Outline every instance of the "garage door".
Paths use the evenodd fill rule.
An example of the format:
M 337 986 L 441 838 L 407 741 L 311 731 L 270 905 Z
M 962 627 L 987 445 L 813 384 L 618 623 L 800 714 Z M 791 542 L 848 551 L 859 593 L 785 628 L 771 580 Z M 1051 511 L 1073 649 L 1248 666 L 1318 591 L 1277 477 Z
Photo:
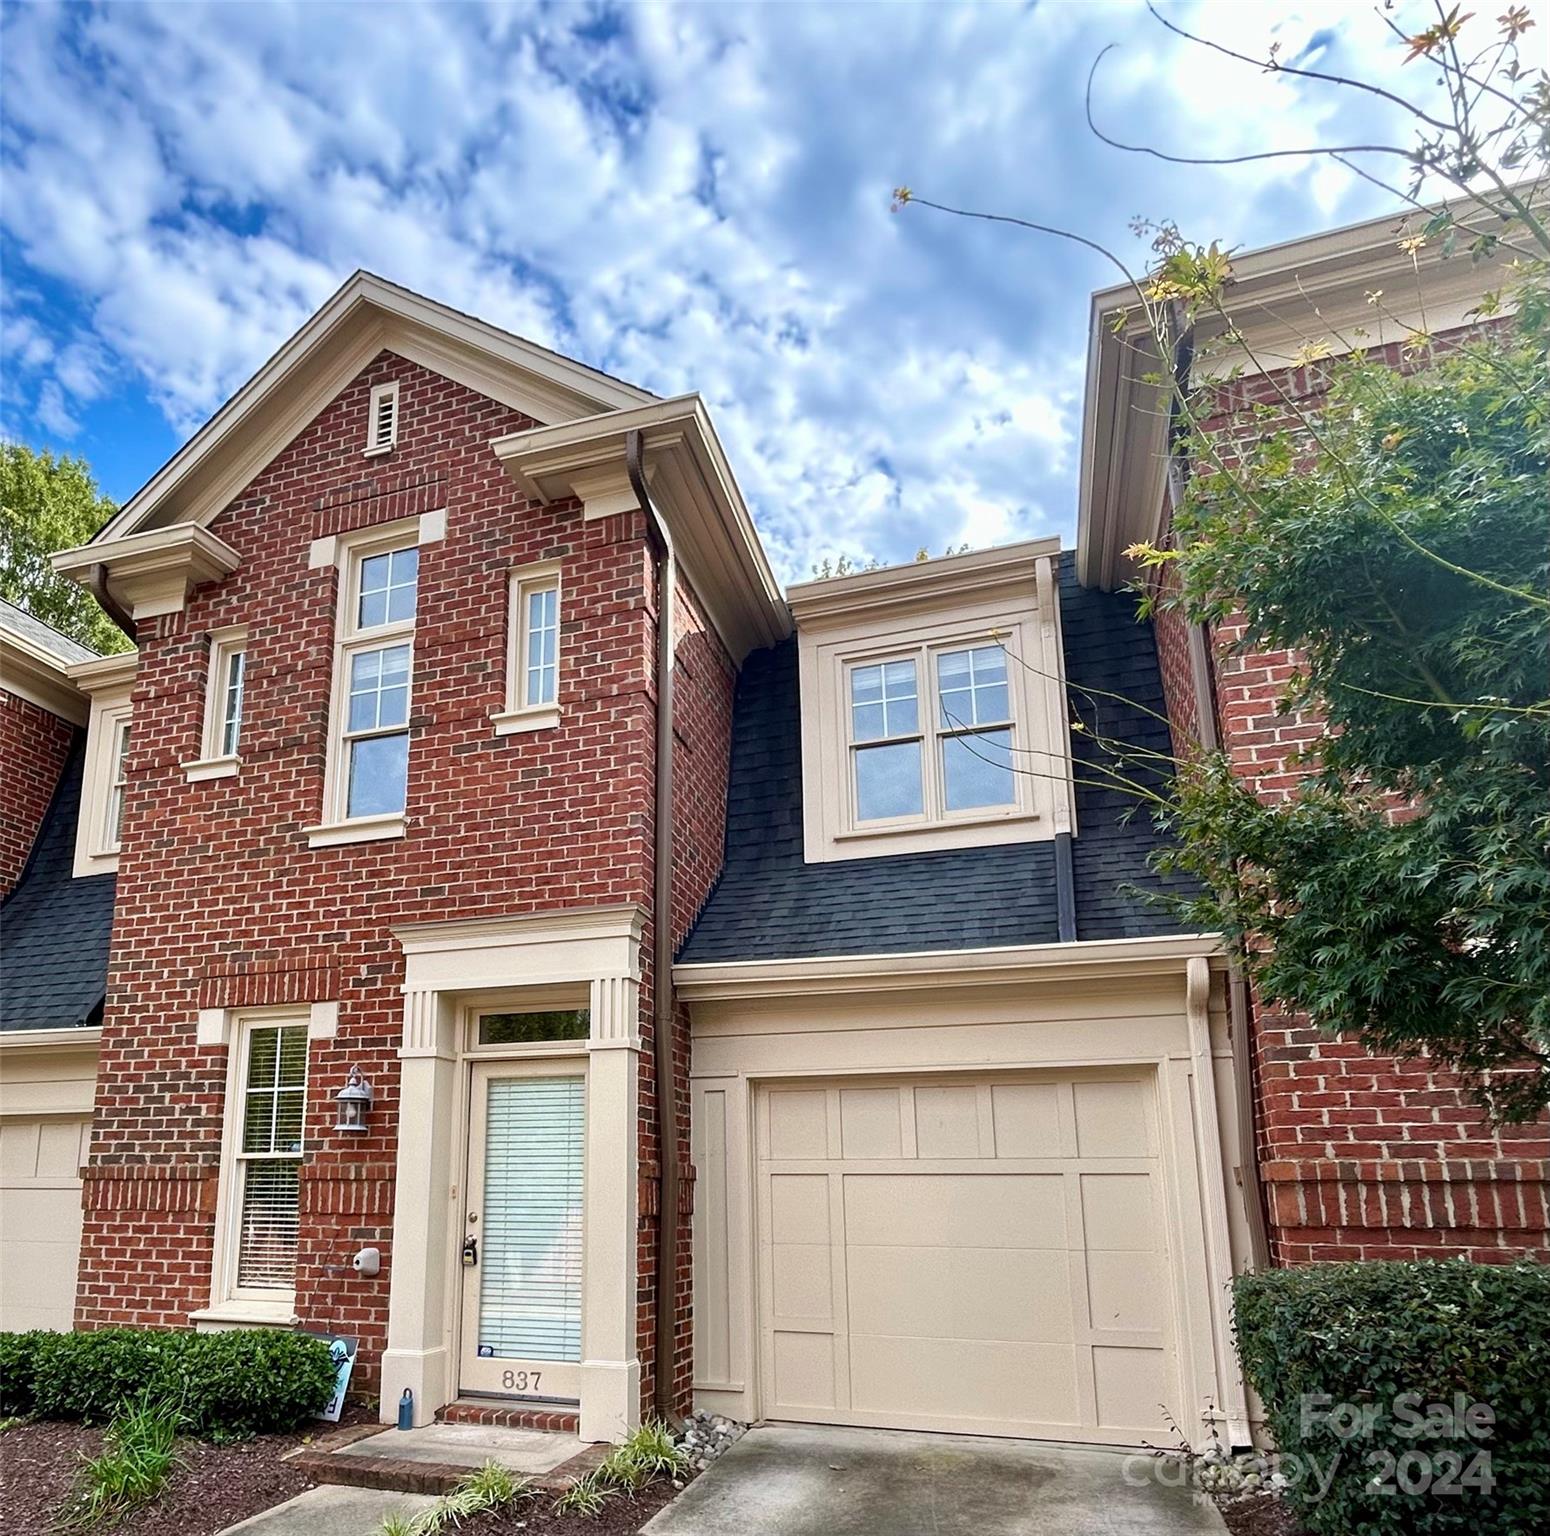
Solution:
M 62 1117 L 0 1118 L 0 1332 L 42 1328 L 65 1330 L 72 1328 L 82 1224 L 80 1167 L 86 1155 L 90 1118 Z
M 1162 1407 L 1179 1412 L 1171 1323 L 1172 1291 L 1162 1216 L 1155 1097 L 1148 1079 L 1080 1074 L 771 1086 L 761 1091 L 757 1119 L 761 1339 L 764 1412 L 772 1418 L 1131 1444 L 1164 1430 Z

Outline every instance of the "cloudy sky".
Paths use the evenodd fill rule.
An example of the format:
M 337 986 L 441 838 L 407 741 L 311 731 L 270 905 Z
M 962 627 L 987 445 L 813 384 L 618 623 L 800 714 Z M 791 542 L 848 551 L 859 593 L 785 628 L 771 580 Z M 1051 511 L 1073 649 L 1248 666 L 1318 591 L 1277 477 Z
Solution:
M 355 267 L 365 267 L 664 394 L 698 389 L 709 402 L 779 573 L 796 580 L 823 556 L 907 558 L 917 547 L 1072 532 L 1088 292 L 1114 279 L 1094 254 L 1036 236 L 888 205 L 895 183 L 947 202 L 1060 223 L 1144 260 L 1126 225 L 1134 215 L 1175 218 L 1192 235 L 1256 245 L 1386 211 L 1385 195 L 1340 168 L 1289 160 L 1228 170 L 1169 166 L 1103 146 L 1083 126 L 1083 87 L 1094 56 L 1112 42 L 1094 90 L 1099 119 L 1118 136 L 1185 153 L 1225 155 L 1385 131 L 1370 102 L 1266 76 L 1174 39 L 1129 0 L 1047 0 L 1031 4 L 416 5 L 412 4 L 4 5 L 0 195 L 4 362 L 0 433 L 88 457 L 109 495 L 125 499 Z M 1336 72 L 1396 73 L 1398 55 L 1372 8 L 1354 3 L 1163 3 L 1170 19 L 1256 54 L 1269 42 Z

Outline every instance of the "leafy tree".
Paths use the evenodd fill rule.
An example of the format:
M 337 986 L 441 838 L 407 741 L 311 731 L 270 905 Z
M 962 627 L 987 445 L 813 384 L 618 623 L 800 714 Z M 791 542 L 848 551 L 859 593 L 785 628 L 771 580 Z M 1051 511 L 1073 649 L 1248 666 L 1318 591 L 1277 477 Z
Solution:
M 47 558 L 55 551 L 86 543 L 117 510 L 115 504 L 101 493 L 85 459 L 35 451 L 19 443 L 0 443 L 0 596 L 102 654 L 129 649 L 131 642 L 82 587 L 55 574 Z
M 915 204 L 1076 242 L 1105 256 L 1134 287 L 1136 306 L 1115 325 L 1128 338 L 1139 314 L 1161 407 L 1171 415 L 1182 500 L 1166 547 L 1136 546 L 1145 609 L 1167 603 L 1201 624 L 1241 615 L 1245 645 L 1294 651 L 1302 659 L 1284 707 L 1312 711 L 1329 726 L 1303 753 L 1301 784 L 1279 800 L 1258 799 L 1223 754 L 1195 751 L 1174 762 L 1174 793 L 1165 803 L 1142 789 L 1148 765 L 1122 743 L 1103 741 L 1084 769 L 1137 796 L 1174 837 L 1160 867 L 1197 876 L 1202 893 L 1183 902 L 1191 926 L 1222 931 L 1264 998 L 1400 1057 L 1424 1053 L 1461 1073 L 1496 1118 L 1529 1119 L 1550 1104 L 1550 274 L 1543 180 L 1550 167 L 1550 81 L 1518 56 L 1533 19 L 1518 5 L 1490 21 L 1439 5 L 1419 10 L 1425 26 L 1385 14 L 1402 53 L 1391 78 L 1358 80 L 1242 54 L 1151 13 L 1165 29 L 1250 66 L 1381 100 L 1412 123 L 1410 143 L 1320 144 L 1220 159 L 1118 142 L 1087 115 L 1093 133 L 1118 149 L 1187 164 L 1328 157 L 1387 190 L 1411 212 L 1397 249 L 1412 256 L 1433 241 L 1449 259 L 1509 256 L 1509 293 L 1485 295 L 1469 339 L 1446 347 L 1412 326 L 1398 371 L 1363 357 L 1363 335 L 1340 337 L 1347 359 L 1330 363 L 1330 339 L 1310 336 L 1295 361 L 1324 371 L 1327 392 L 1310 401 L 1277 386 L 1276 366 L 1254 358 L 1232 313 L 1232 250 L 1187 240 L 1171 222 L 1137 225 L 1154 238 L 1148 270 L 1138 275 L 1097 240 L 1046 222 L 952 207 L 896 188 L 895 209 Z M 1273 387 L 1229 450 L 1220 437 L 1221 384 L 1246 362 Z M 1451 195 L 1441 206 L 1422 199 L 1439 181 Z

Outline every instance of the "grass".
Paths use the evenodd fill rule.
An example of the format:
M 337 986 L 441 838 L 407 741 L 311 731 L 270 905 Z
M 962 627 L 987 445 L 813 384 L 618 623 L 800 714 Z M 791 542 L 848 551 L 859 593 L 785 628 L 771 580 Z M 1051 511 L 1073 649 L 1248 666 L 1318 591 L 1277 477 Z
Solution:
M 67 1531 L 83 1531 L 119 1521 L 159 1496 L 177 1463 L 175 1444 L 182 1415 L 168 1403 L 146 1399 L 116 1415 L 105 1433 L 103 1450 L 98 1456 L 84 1460 L 59 1524 Z
M 393 1513 L 383 1519 L 378 1536 L 434 1536 L 474 1515 L 505 1507 L 521 1499 L 533 1497 L 536 1492 L 529 1479 L 520 1477 L 492 1460 L 461 1479 L 452 1491 L 414 1517 Z

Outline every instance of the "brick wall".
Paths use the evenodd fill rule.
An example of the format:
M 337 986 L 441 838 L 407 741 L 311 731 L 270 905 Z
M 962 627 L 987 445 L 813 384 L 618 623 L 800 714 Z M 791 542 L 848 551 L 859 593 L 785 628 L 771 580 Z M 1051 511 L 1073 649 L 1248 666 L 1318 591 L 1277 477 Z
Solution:
M 1253 1038 L 1258 1140 L 1274 1260 L 1285 1264 L 1324 1259 L 1461 1255 L 1480 1260 L 1506 1260 L 1526 1254 L 1550 1258 L 1546 1175 L 1550 1129 L 1547 1123 L 1493 1130 L 1453 1077 L 1423 1059 L 1406 1062 L 1369 1053 L 1355 1042 L 1310 1028 L 1307 1020 L 1256 1003 Z M 1277 706 L 1297 663 L 1294 653 L 1243 649 L 1243 619 L 1237 615 L 1217 627 L 1211 640 L 1223 743 L 1240 775 L 1268 802 L 1288 796 L 1302 777 L 1294 759 L 1324 728 L 1317 715 L 1284 712 Z M 1213 430 L 1229 442 L 1268 428 L 1249 408 L 1273 402 L 1278 387 L 1314 407 L 1325 386 L 1322 372 L 1308 368 L 1237 381 L 1223 390 Z M 1168 660 L 1183 655 L 1183 625 L 1159 622 L 1159 649 L 1176 730 L 1193 735 L 1195 714 L 1187 664 Z M 1392 366 L 1408 366 L 1397 345 L 1374 355 Z
M 0 688 L 0 780 L 0 898 L 10 891 L 18 880 L 40 828 L 74 738 L 74 727 L 48 710 Z
M 95 1128 L 86 1192 L 78 1323 L 180 1326 L 208 1302 L 227 1049 L 195 1044 L 197 1008 L 337 1000 L 337 1036 L 311 1044 L 297 1308 L 304 1325 L 360 1335 L 359 1386 L 373 1385 L 387 1325 L 403 960 L 389 930 L 401 924 L 627 902 L 650 906 L 653 775 L 652 568 L 639 513 L 584 523 L 578 503 L 528 504 L 515 490 L 487 446 L 492 438 L 533 424 L 519 414 L 395 355 L 382 353 L 217 517 L 212 529 L 243 557 L 232 577 L 198 593 L 185 613 L 143 625 Z M 310 849 L 303 828 L 321 821 L 337 574 L 308 567 L 310 539 L 445 507 L 445 540 L 421 546 L 405 838 L 350 846 Z M 681 902 L 674 929 L 682 932 L 719 865 L 732 674 L 689 591 L 680 606 Z M 564 563 L 559 728 L 497 737 L 488 715 L 503 707 L 508 569 L 543 559 Z M 239 775 L 190 784 L 180 765 L 199 756 L 208 630 L 243 622 L 250 646 Z M 370 387 L 400 382 L 400 441 L 389 456 L 361 457 Z M 369 1133 L 346 1138 L 333 1131 L 334 1095 L 357 1063 L 377 1092 Z M 359 1245 L 382 1248 L 382 1274 L 365 1280 L 346 1268 Z M 641 992 L 649 1092 L 650 976 Z M 650 1319 L 654 1277 L 643 1269 L 639 1310 Z M 642 1251 L 652 1248 L 655 1229 L 643 1222 Z

